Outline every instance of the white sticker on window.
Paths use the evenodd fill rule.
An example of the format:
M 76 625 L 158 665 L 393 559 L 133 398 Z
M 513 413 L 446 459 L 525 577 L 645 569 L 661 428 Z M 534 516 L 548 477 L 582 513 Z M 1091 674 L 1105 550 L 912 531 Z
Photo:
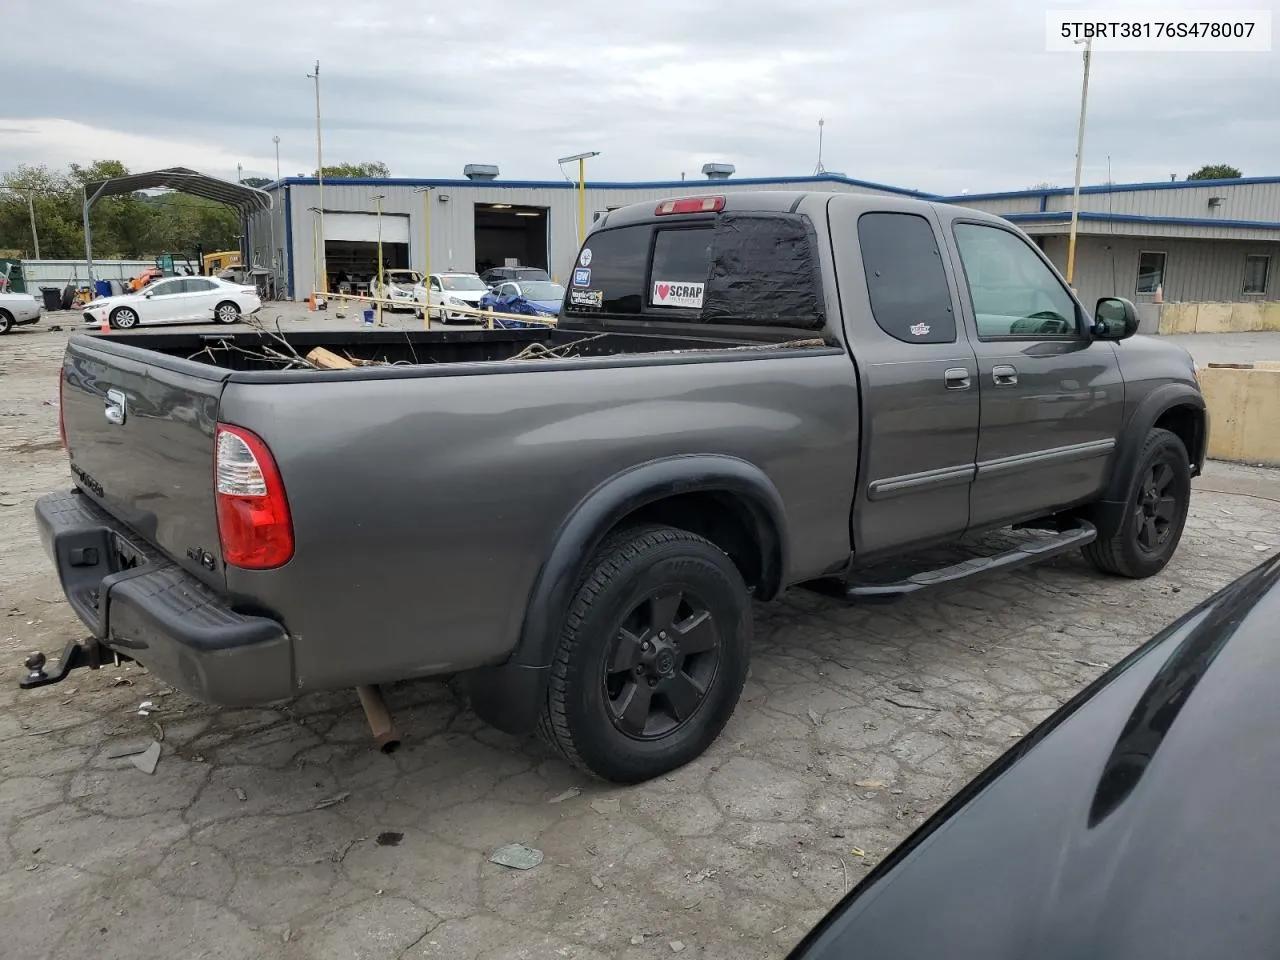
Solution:
M 585 268 L 590 266 L 592 262 L 593 256 L 591 249 L 588 247 L 582 250 L 580 254 L 579 261 L 580 266 Z
M 701 308 L 704 300 L 704 283 L 675 283 L 664 281 L 654 281 L 651 293 L 651 301 L 652 305 L 686 308 Z

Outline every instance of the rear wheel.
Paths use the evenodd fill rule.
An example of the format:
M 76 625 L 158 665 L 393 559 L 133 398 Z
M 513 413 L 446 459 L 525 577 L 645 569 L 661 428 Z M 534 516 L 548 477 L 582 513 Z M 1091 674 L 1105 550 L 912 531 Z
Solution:
M 542 736 L 573 765 L 609 781 L 632 783 L 651 779 L 694 760 L 715 740 L 735 708 L 746 678 L 752 624 L 749 592 L 732 560 L 712 543 L 692 533 L 666 526 L 633 529 L 611 537 L 598 551 L 572 603 L 554 658 L 540 729 Z
M 130 329 L 137 326 L 139 322 L 139 318 L 135 310 L 129 307 L 119 307 L 111 313 L 109 322 L 112 327 L 118 329 Z
M 6 310 L 0 308 L 0 335 L 9 334 L 15 325 L 13 316 Z
M 215 308 L 214 315 L 216 321 L 225 324 L 235 323 L 240 317 L 240 310 L 237 304 L 231 301 L 224 301 Z
M 1191 478 L 1188 454 L 1182 441 L 1170 431 L 1157 428 L 1150 431 L 1143 445 L 1122 512 L 1115 512 L 1110 520 L 1098 523 L 1098 538 L 1083 548 L 1084 556 L 1101 571 L 1133 578 L 1144 578 L 1156 574 L 1167 565 L 1178 545 L 1189 509 Z

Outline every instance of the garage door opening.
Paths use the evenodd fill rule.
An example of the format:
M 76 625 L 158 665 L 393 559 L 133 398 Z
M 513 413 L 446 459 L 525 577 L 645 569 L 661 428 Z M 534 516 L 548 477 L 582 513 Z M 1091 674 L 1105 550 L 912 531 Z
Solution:
M 475 204 L 475 232 L 476 268 L 477 274 L 498 266 L 528 266 L 549 269 L 548 248 L 549 210 L 543 207 L 529 207 L 498 203 Z
M 377 264 L 379 219 L 375 214 L 326 212 L 324 220 L 326 265 L 330 290 L 337 290 L 340 282 L 349 282 L 354 292 L 366 292 L 370 282 L 376 279 L 378 268 Z M 409 267 L 409 217 L 402 215 L 385 215 L 381 216 L 381 244 L 384 270 Z

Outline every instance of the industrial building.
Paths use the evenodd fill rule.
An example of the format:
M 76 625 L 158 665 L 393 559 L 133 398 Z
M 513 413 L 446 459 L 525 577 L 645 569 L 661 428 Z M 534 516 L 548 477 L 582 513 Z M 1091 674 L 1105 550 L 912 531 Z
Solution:
M 272 210 L 251 215 L 247 232 L 255 263 L 267 268 L 281 296 L 304 298 L 315 288 L 322 248 L 331 287 L 339 271 L 355 280 L 375 273 L 379 238 L 385 267 L 478 272 L 509 263 L 541 267 L 563 280 L 580 245 L 578 184 L 567 181 L 502 181 L 496 167 L 469 165 L 462 180 L 344 179 L 287 178 L 264 188 L 273 198 Z M 1280 176 L 1229 180 L 1100 185 L 1082 188 L 1074 284 L 1086 304 L 1105 294 L 1137 300 L 1227 301 L 1280 299 Z M 833 174 L 765 179 L 734 179 L 731 164 L 707 164 L 706 179 L 636 183 L 598 182 L 585 184 L 585 219 L 588 226 L 605 211 L 632 203 L 690 194 L 752 190 L 815 190 L 883 194 L 962 204 L 1002 215 L 1029 233 L 1060 269 L 1065 270 L 1072 190 L 1060 188 L 958 196 L 938 196 Z

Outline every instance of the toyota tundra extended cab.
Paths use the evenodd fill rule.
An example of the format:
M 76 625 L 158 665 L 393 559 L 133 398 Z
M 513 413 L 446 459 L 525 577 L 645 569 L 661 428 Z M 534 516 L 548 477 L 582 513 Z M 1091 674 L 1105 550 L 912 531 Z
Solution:
M 540 331 L 316 331 L 286 334 L 301 355 L 318 346 L 378 364 L 324 371 L 281 362 L 267 332 L 80 334 L 70 339 L 60 380 L 62 425 L 75 488 L 38 501 L 38 523 L 68 598 L 92 634 L 69 659 L 94 663 L 113 653 L 131 657 L 177 688 L 216 704 L 264 703 L 317 690 L 461 673 L 478 715 L 504 731 L 538 731 L 572 763 L 611 781 L 643 781 L 695 758 L 715 739 L 735 707 L 747 673 L 753 605 L 803 583 L 847 599 L 888 598 L 1078 549 L 1103 573 L 1139 578 L 1161 571 L 1179 542 L 1208 429 L 1191 357 L 1158 339 L 1138 336 L 1133 304 L 1109 298 L 1086 310 L 1035 244 L 1005 220 L 952 205 L 861 194 L 747 192 L 627 206 L 603 216 L 580 249 L 558 327 Z M 907 566 L 922 550 L 1012 526 L 1007 551 L 885 579 L 884 561 Z

